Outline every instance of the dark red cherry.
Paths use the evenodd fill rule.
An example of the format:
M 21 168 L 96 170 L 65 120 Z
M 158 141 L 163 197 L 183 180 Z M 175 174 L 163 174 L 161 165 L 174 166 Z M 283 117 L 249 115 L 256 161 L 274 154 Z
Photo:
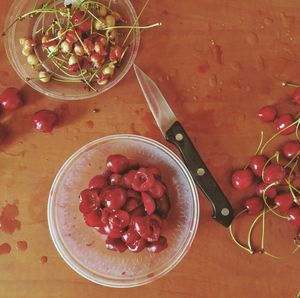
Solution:
M 125 211 L 130 212 L 132 211 L 141 205 L 141 201 L 140 201 L 135 198 L 128 198 L 123 208 Z
M 152 215 L 155 211 L 156 207 L 156 205 L 153 199 L 148 193 L 144 192 L 142 192 L 142 198 L 145 210 L 148 215 Z
M 257 197 L 251 197 L 245 201 L 245 206 L 249 215 L 255 215 L 253 216 L 259 215 L 262 210 L 263 210 L 264 204 L 261 198 Z
M 108 237 L 117 239 L 122 237 L 124 231 L 122 230 L 124 229 L 116 228 L 112 228 L 109 224 L 105 224 L 107 225 L 104 225 L 104 230 L 108 236 Z
M 297 239 L 300 240 L 300 228 L 299 226 L 297 233 Z
M 267 157 L 263 155 L 256 155 L 251 157 L 250 162 L 249 164 L 251 169 L 256 176 L 261 177 L 262 175 L 262 171 L 267 161 Z
M 100 200 L 97 191 L 88 189 L 84 190 L 80 193 L 80 200 L 79 209 L 82 213 L 86 214 L 96 210 L 100 204 Z
M 161 173 L 159 169 L 155 168 L 148 168 L 148 170 L 147 168 L 148 172 L 152 174 L 157 179 L 161 179 Z
M 132 228 L 130 228 L 125 232 L 123 233 L 122 238 L 121 238 L 123 242 L 127 245 L 134 245 L 135 242 L 141 238 L 139 234 Z
M 50 133 L 53 129 L 56 124 L 57 124 L 58 120 L 57 116 L 53 111 L 45 110 L 41 110 L 37 112 L 32 116 L 32 122 L 37 130 L 38 130 L 45 133 Z
M 275 182 L 277 183 L 281 183 L 284 179 L 286 176 L 286 171 L 283 166 L 276 164 L 270 164 L 265 167 L 264 174 L 263 176 L 264 180 L 267 184 L 271 184 Z
M 155 201 L 156 205 L 156 213 L 162 218 L 167 218 L 168 215 L 171 207 L 169 198 L 167 194 L 164 194 L 160 199 L 156 199 Z
M 158 219 L 158 217 L 152 216 L 146 216 L 144 217 L 138 217 L 135 219 L 135 223 L 134 227 L 136 231 L 140 236 L 148 241 L 157 241 L 159 238 L 161 231 L 161 220 Z
M 138 161 L 133 159 L 129 159 L 129 169 L 132 169 L 137 170 L 141 167 L 140 166 Z
M 115 186 L 122 186 L 122 175 L 118 174 L 114 174 L 116 173 L 112 174 L 111 175 L 109 179 L 110 183 L 110 185 Z
M 135 220 L 140 217 L 144 217 L 146 214 L 145 210 L 143 206 L 140 206 L 136 208 L 133 211 L 129 212 L 129 213 L 131 217 L 130 226 L 134 227 L 135 225 Z
M 237 170 L 233 173 L 232 178 L 232 184 L 235 189 L 242 190 L 247 188 L 252 185 L 253 181 L 253 173 L 248 169 L 245 169 L 241 170 Z
M 0 95 L 0 103 L 5 110 L 14 110 L 19 108 L 23 104 L 22 102 L 21 93 L 19 89 L 12 87 L 10 87 L 6 89 Z
M 131 189 L 127 190 L 127 197 L 130 198 L 136 198 L 137 200 L 141 200 L 141 196 L 140 193 Z
M 87 225 L 91 227 L 98 227 L 103 226 L 102 222 L 101 221 L 101 214 L 97 211 L 92 211 L 92 212 L 85 214 L 84 215 L 84 219 Z
M 127 170 L 129 166 L 129 161 L 125 156 L 121 155 L 110 155 L 107 159 L 106 166 L 107 164 L 107 169 L 113 173 L 121 173 Z
M 129 171 L 122 176 L 122 186 L 128 189 L 131 189 L 134 178 L 137 172 L 136 170 L 131 170 Z
M 152 253 L 158 253 L 162 251 L 168 247 L 167 239 L 163 236 L 160 236 L 158 240 L 158 241 L 151 242 L 147 243 L 147 250 Z
M 107 178 L 105 176 L 101 175 L 96 175 L 98 176 L 94 176 L 89 182 L 89 188 L 92 189 L 101 189 L 107 186 Z
M 293 96 L 293 100 L 296 104 L 300 105 L 300 88 L 297 88 Z
M 117 239 L 109 237 L 107 237 L 106 242 L 106 248 L 109 250 L 116 251 L 120 253 L 122 253 L 126 251 L 127 250 L 127 246 L 125 245 L 121 239 Z
M 294 207 L 288 210 L 288 215 L 290 223 L 298 227 L 300 227 L 300 207 L 298 206 L 296 207 Z
M 155 179 L 153 175 L 147 171 L 148 170 L 144 168 L 140 168 L 135 175 L 131 185 L 133 189 L 134 190 L 140 192 L 149 190 L 153 185 L 155 181 Z
M 277 115 L 277 111 L 275 107 L 274 106 L 268 105 L 269 106 L 265 106 L 258 111 L 258 116 L 261 120 L 263 122 L 273 122 L 275 119 Z
M 266 188 L 267 188 L 266 192 L 265 193 L 266 197 L 270 198 L 271 199 L 275 198 L 276 194 L 277 196 L 277 191 L 276 186 L 274 186 L 268 187 L 268 184 L 264 183 L 259 183 L 256 188 L 256 194 L 261 197 L 263 197 L 263 193 Z
M 289 142 L 285 143 L 282 149 L 282 152 L 284 156 L 288 159 L 292 159 L 293 158 L 298 154 L 299 154 L 300 150 L 300 143 L 296 141 L 287 141 Z
M 127 227 L 129 225 L 130 221 L 130 218 L 129 213 L 123 210 L 112 210 L 108 218 L 108 220 L 110 227 L 114 229 L 114 228 L 123 229 Z
M 275 127 L 277 131 L 281 131 L 282 136 L 283 135 L 287 135 L 291 134 L 295 132 L 295 125 L 290 126 L 294 121 L 294 117 L 290 114 L 286 114 L 281 116 L 275 121 Z M 288 127 L 290 128 L 287 128 Z
M 128 244 L 127 246 L 130 251 L 135 252 L 137 253 L 142 251 L 146 246 L 147 241 L 145 239 L 141 238 L 137 240 L 132 244 Z
M 83 32 L 86 32 L 90 30 L 91 28 L 91 20 L 89 15 L 83 11 L 78 11 L 74 13 L 71 19 L 71 23 L 77 27 L 77 28 Z
M 108 207 L 112 209 L 121 209 L 124 205 L 126 201 L 126 192 L 125 190 L 121 188 L 116 186 L 117 187 L 109 187 L 105 188 L 101 191 L 100 196 L 101 201 L 104 205 L 104 206 Z
M 278 209 L 282 212 L 287 212 L 292 206 L 294 201 L 293 197 L 291 193 L 283 193 L 279 194 L 275 197 L 274 202 L 278 207 Z
M 148 190 L 149 194 L 154 198 L 156 199 L 160 199 L 165 193 L 166 192 L 166 188 L 164 184 L 159 180 L 155 180 L 153 185 Z

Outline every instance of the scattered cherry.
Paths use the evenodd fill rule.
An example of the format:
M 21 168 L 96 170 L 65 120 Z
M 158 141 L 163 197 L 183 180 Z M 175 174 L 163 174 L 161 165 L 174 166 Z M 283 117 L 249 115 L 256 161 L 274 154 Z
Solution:
M 277 115 L 277 111 L 275 107 L 270 105 L 266 106 L 265 106 L 258 111 L 258 117 L 262 120 L 260 121 L 267 122 L 273 122 L 275 119 Z
M 277 183 L 281 183 L 284 179 L 286 176 L 286 171 L 283 166 L 276 164 L 271 164 L 265 167 L 263 178 L 264 176 L 264 181 L 268 184 Z
M 299 207 L 294 207 L 288 210 L 288 214 L 289 220 L 291 223 L 292 224 L 298 226 L 296 227 L 300 227 L 300 207 L 298 206 Z
M 249 164 L 251 169 L 256 176 L 260 177 L 262 176 L 262 172 L 265 165 L 267 161 L 267 157 L 263 155 L 256 155 L 251 157 L 250 162 Z
M 284 156 L 288 159 L 292 159 L 293 158 L 298 154 L 299 154 L 300 148 L 300 143 L 297 141 L 289 141 L 285 143 L 282 149 L 282 152 Z
M 269 186 L 268 184 L 261 182 L 263 183 L 259 183 L 256 188 L 256 193 L 259 197 L 263 197 L 264 190 L 267 188 L 267 190 L 265 192 L 266 197 L 272 199 L 276 197 L 277 193 L 277 191 L 276 186 Z
M 237 170 L 233 173 L 232 178 L 232 184 L 235 189 L 242 190 L 248 188 L 253 182 L 253 173 L 248 169 L 244 169 L 242 170 Z
M 58 118 L 56 114 L 52 111 L 48 110 L 41 110 L 37 112 L 32 116 L 32 121 L 36 129 L 42 132 L 46 133 L 50 133 L 53 129 L 53 127 L 57 124 L 58 120 Z
M 279 194 L 275 197 L 274 202 L 278 207 L 278 209 L 282 212 L 287 212 L 292 206 L 294 201 L 293 197 L 291 193 L 283 193 Z
M 255 215 L 255 216 L 259 214 L 263 210 L 264 204 L 261 198 L 257 197 L 253 197 L 248 199 L 245 201 L 245 206 L 249 215 Z
M 10 87 L 6 89 L 0 95 L 0 103 L 2 106 L 4 110 L 15 110 L 19 108 L 23 104 L 22 102 L 21 93 L 19 89 L 12 87 Z
M 294 117 L 290 114 L 286 114 L 281 116 L 275 121 L 275 125 L 277 132 L 281 131 L 282 136 L 283 135 L 287 135 L 291 134 L 295 132 L 295 125 L 293 125 L 292 124 L 294 121 Z M 287 128 L 289 126 L 291 127 Z

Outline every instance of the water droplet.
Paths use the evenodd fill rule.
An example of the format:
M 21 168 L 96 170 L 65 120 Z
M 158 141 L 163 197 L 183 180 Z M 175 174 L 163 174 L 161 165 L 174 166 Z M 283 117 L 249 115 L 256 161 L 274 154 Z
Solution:
M 273 23 L 273 19 L 269 18 L 265 18 L 264 20 L 264 24 L 267 26 L 271 25 Z
M 257 34 L 253 32 L 250 32 L 247 36 L 247 42 L 251 45 L 256 45 L 259 41 Z

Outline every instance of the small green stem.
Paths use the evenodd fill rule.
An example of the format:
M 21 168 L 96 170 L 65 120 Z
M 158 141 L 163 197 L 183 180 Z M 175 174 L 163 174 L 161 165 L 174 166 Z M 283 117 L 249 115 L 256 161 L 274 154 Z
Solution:
M 161 23 L 156 23 L 154 24 L 153 24 L 145 26 L 113 26 L 104 28 L 103 30 L 107 30 L 120 29 L 147 29 L 155 27 L 160 26 L 163 24 Z

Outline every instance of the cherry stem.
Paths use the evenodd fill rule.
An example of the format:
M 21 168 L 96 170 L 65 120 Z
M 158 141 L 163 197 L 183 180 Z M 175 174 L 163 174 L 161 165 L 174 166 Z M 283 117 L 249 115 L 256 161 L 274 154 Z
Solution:
M 296 154 L 284 167 L 285 168 L 286 168 L 298 158 L 300 154 L 300 149 Z
M 285 87 L 292 87 L 296 88 L 300 87 L 300 84 L 291 82 L 286 81 L 288 82 L 282 82 L 282 86 Z
M 272 159 L 276 158 L 277 163 L 279 163 L 280 153 L 279 151 L 276 151 L 266 162 L 263 167 L 262 172 L 262 178 L 263 182 L 265 182 L 264 175 L 266 166 L 270 163 Z
M 233 221 L 229 227 L 229 229 L 231 237 L 235 243 L 236 245 L 245 250 L 251 254 L 255 253 L 254 252 L 249 246 L 249 244 L 247 247 L 242 244 L 238 241 L 234 235 L 233 230 L 232 232 Z M 237 214 L 234 218 L 234 220 L 241 215 L 247 211 L 247 209 L 245 209 L 243 210 Z
M 262 228 L 261 243 L 261 250 L 264 251 L 264 247 L 265 233 L 265 221 L 266 209 L 264 205 L 262 220 Z
M 285 259 L 296 253 L 300 247 L 300 245 L 296 245 L 296 246 L 289 255 L 283 256 L 276 256 L 266 251 L 261 252 L 268 256 L 273 258 L 279 260 Z

